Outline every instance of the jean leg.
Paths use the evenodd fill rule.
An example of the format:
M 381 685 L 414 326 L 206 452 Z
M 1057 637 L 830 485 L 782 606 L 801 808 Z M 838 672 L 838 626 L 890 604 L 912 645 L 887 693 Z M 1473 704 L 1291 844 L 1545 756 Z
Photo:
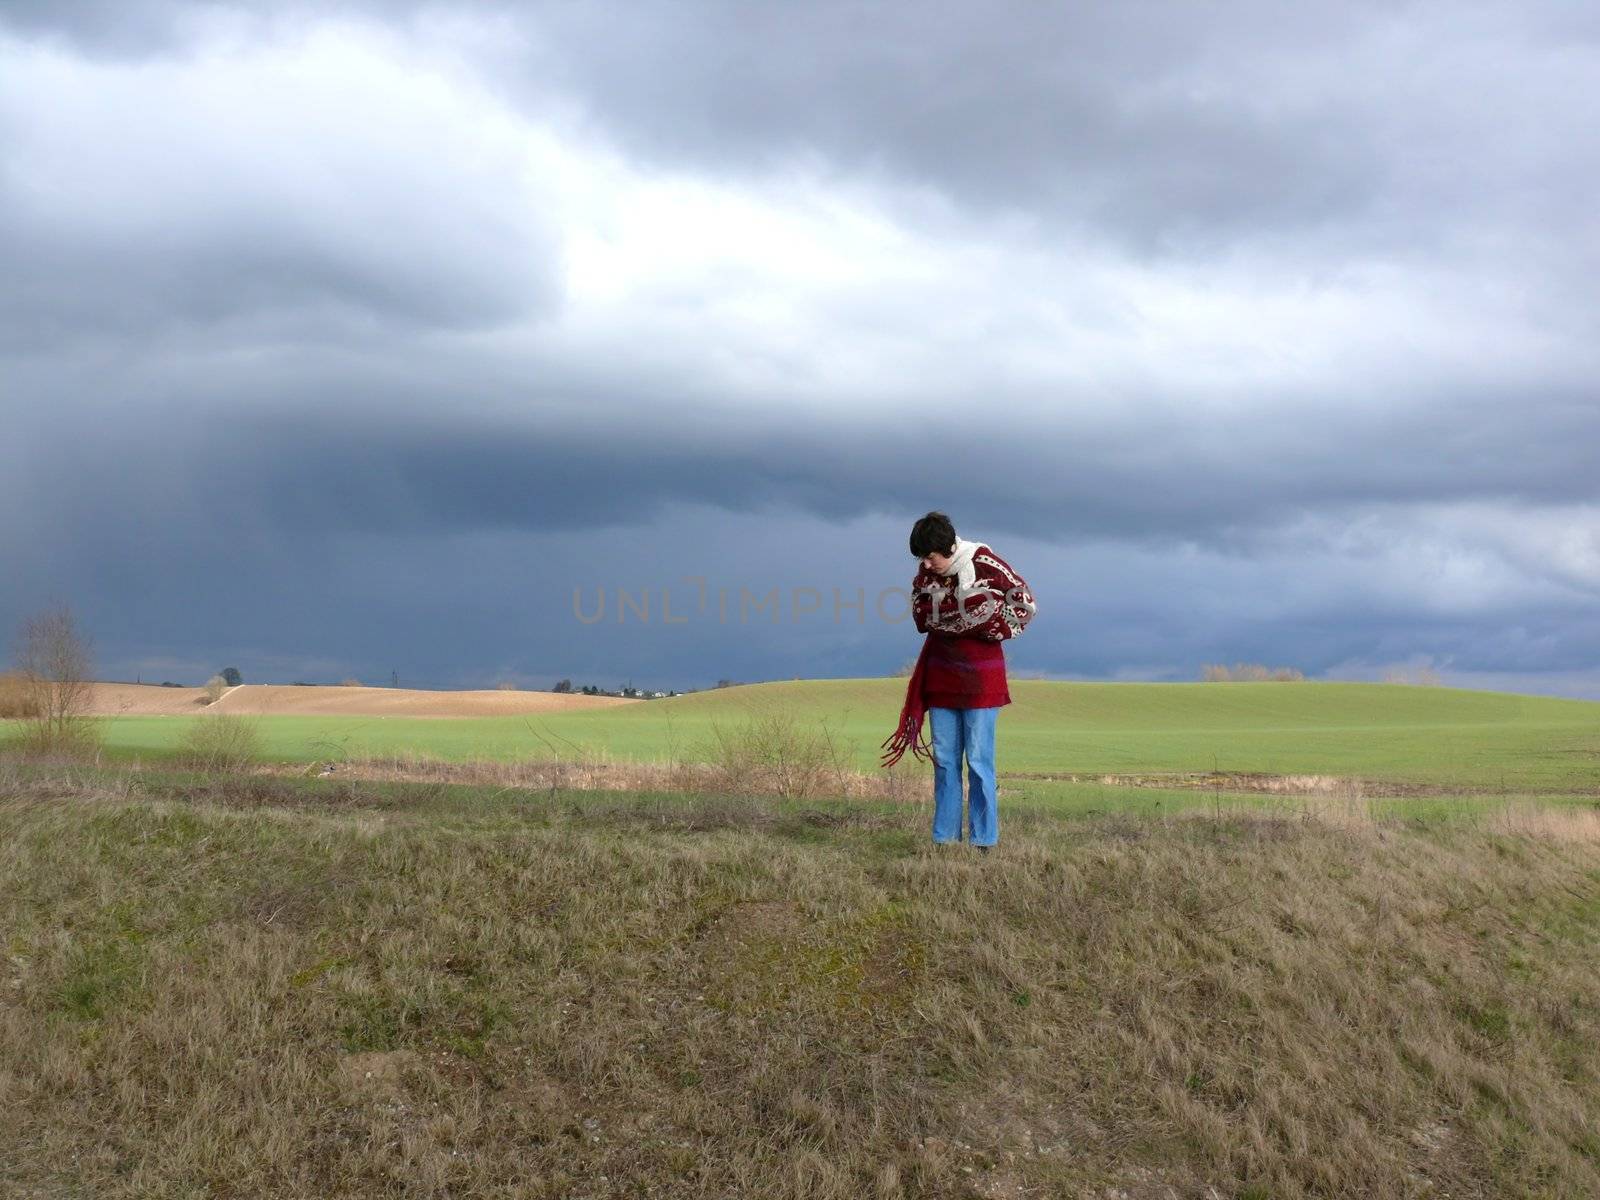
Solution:
M 994 752 L 994 742 L 998 707 L 963 710 L 964 741 L 968 776 L 968 822 L 970 843 L 977 846 L 994 846 L 998 839 L 998 815 Z
M 936 844 L 961 840 L 962 788 L 961 770 L 962 738 L 961 715 L 959 710 L 935 707 L 927 710 L 934 763 L 934 812 L 931 836 Z

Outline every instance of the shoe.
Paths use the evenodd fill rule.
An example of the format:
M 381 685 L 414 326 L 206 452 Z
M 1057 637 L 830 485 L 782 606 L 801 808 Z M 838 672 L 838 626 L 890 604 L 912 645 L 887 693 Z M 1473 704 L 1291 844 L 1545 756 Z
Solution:
M 991 849 L 993 847 L 986 845 L 981 845 L 976 848 L 981 852 L 987 854 Z

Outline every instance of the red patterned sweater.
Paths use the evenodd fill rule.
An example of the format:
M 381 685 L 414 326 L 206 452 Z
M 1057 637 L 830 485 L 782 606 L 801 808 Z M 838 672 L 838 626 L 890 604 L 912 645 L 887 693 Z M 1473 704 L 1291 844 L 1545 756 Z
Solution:
M 918 631 L 928 635 L 910 681 L 899 728 L 886 742 L 885 765 L 891 765 L 909 748 L 920 757 L 929 757 L 921 735 L 923 715 L 931 707 L 966 708 L 999 707 L 1010 703 L 1002 643 L 1022 632 L 1037 611 L 1034 597 L 1023 579 L 987 545 L 979 544 L 973 555 L 975 583 L 963 597 L 954 578 L 920 570 L 913 581 L 912 614 Z

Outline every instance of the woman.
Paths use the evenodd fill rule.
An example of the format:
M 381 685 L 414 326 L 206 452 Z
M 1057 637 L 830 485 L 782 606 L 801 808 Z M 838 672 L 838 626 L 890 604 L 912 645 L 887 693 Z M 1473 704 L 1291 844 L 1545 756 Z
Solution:
M 909 545 L 919 569 L 913 583 L 912 612 L 918 631 L 927 635 L 910 681 L 899 727 L 885 742 L 884 766 L 894 765 L 907 749 L 934 762 L 933 842 L 942 844 L 961 840 L 961 762 L 965 756 L 968 780 L 968 841 L 986 851 L 998 842 L 998 823 L 994 761 L 994 733 L 999 708 L 1010 703 L 1002 642 L 1021 633 L 1036 612 L 1036 603 L 1024 580 L 986 544 L 959 539 L 947 515 L 932 511 L 914 524 Z M 932 735 L 932 749 L 920 740 L 923 714 L 927 713 Z

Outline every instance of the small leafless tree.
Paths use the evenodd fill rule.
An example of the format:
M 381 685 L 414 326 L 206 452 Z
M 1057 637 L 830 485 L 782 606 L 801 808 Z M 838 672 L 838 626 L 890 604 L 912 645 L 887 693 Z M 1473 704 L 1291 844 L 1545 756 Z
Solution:
M 99 742 L 99 727 L 90 715 L 93 697 L 91 638 L 79 628 L 69 606 L 61 602 L 23 621 L 19 632 L 16 656 L 30 714 L 24 718 L 24 745 L 35 751 L 55 752 L 93 749 Z
M 228 685 L 224 677 L 220 673 L 210 677 L 204 687 L 205 695 L 207 704 L 214 704 L 221 699 L 228 689 Z

